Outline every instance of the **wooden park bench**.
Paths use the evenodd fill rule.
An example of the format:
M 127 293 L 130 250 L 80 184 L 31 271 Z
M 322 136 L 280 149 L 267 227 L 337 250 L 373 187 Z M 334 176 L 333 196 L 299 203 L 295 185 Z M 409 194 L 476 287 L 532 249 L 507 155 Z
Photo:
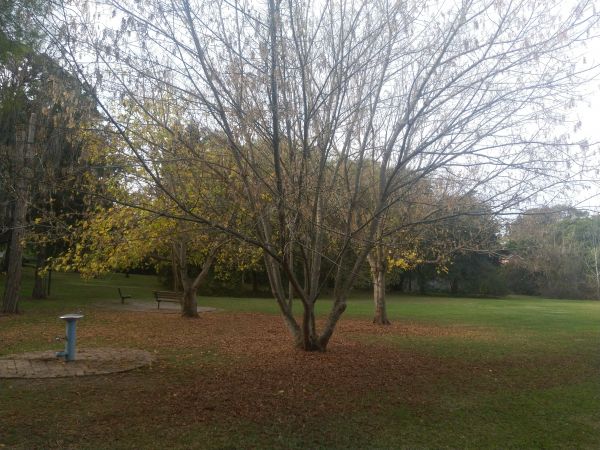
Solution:
M 155 300 L 157 301 L 158 307 L 157 309 L 160 309 L 160 301 L 170 302 L 181 303 L 183 294 L 179 292 L 165 291 L 154 291 Z
M 130 299 L 133 297 L 129 295 L 124 295 L 121 290 L 122 289 L 118 288 L 118 293 L 121 300 L 121 303 L 124 304 L 125 299 Z

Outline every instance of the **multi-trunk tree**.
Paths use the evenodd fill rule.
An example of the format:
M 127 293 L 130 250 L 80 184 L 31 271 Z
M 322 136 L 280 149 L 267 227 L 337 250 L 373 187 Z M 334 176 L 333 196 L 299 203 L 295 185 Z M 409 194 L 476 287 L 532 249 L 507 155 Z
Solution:
M 556 164 L 569 155 L 568 146 L 553 133 L 566 105 L 575 97 L 592 67 L 582 62 L 582 45 L 599 20 L 592 1 L 578 1 L 568 9 L 558 2 L 475 0 L 448 4 L 436 1 L 327 1 L 317 5 L 301 0 L 231 1 L 161 1 L 109 1 L 96 4 L 65 1 L 65 14 L 54 17 L 66 44 L 57 41 L 70 65 L 93 90 L 102 110 L 140 168 L 139 177 L 172 201 L 178 219 L 196 222 L 261 249 L 272 292 L 296 344 L 306 350 L 325 350 L 337 323 L 346 308 L 346 299 L 374 246 L 381 240 L 380 224 L 388 210 L 425 176 L 441 176 L 463 182 L 464 188 L 498 204 L 514 204 L 555 175 L 563 180 L 564 170 Z M 237 207 L 245 216 L 243 224 L 204 215 L 161 178 L 159 166 L 148 151 L 152 143 L 141 138 L 121 114 L 124 103 L 142 106 L 148 99 L 185 104 L 181 120 L 217 132 L 234 170 L 214 170 L 224 175 L 218 182 L 238 187 Z M 315 307 L 326 277 L 334 275 L 333 306 L 320 331 L 315 324 Z M 145 125 L 161 129 L 179 139 L 183 148 L 193 148 L 196 136 L 179 132 L 175 123 L 150 113 Z M 292 314 L 289 286 L 304 312 L 299 320 Z M 357 207 L 366 197 L 373 199 L 358 213 Z M 367 177 L 376 166 L 377 177 Z

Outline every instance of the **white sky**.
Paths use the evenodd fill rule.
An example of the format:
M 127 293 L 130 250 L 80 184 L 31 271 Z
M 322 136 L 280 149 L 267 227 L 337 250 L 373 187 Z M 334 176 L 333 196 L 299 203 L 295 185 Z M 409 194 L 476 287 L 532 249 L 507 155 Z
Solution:
M 551 203 L 569 203 L 575 206 L 600 212 L 600 172 L 595 174 L 595 168 L 600 169 L 600 77 L 589 85 L 589 95 L 573 109 L 569 112 L 568 123 L 565 128 L 569 135 L 569 142 L 586 141 L 590 143 L 589 159 L 585 162 L 591 169 L 588 173 L 586 178 L 590 180 L 587 190 L 575 186 L 566 188 L 567 194 L 560 199 L 552 198 Z M 585 51 L 585 56 L 589 65 L 600 64 L 600 36 L 588 42 Z M 577 120 L 581 121 L 581 128 L 575 132 L 573 125 Z M 106 16 L 105 23 L 116 22 L 118 18 L 111 19 Z M 564 4 L 567 9 L 572 6 L 570 0 L 565 0 Z M 549 199 L 539 199 L 544 202 Z
M 574 113 L 577 119 L 581 120 L 581 129 L 573 134 L 574 141 L 586 139 L 591 145 L 590 150 L 590 156 L 586 162 L 590 168 L 589 177 L 595 180 L 589 183 L 589 189 L 583 191 L 575 192 L 571 200 L 577 207 L 578 203 L 582 207 L 600 211 L 600 172 L 596 174 L 596 169 L 600 170 L 600 77 L 590 84 L 588 91 L 589 95 L 581 102 L 576 107 Z M 597 37 L 588 43 L 586 50 L 586 57 L 591 63 L 600 64 L 600 37 Z

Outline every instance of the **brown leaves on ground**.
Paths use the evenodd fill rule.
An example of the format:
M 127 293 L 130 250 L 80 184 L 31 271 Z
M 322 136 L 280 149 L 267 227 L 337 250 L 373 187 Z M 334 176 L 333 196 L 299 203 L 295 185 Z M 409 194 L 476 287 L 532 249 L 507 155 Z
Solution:
M 397 323 L 387 327 L 376 326 L 365 320 L 347 319 L 341 323 L 326 353 L 309 353 L 293 348 L 292 341 L 281 319 L 276 316 L 246 313 L 205 313 L 198 319 L 186 319 L 174 314 L 155 314 L 132 312 L 110 312 L 94 310 L 80 323 L 78 333 L 79 345 L 83 347 L 134 347 L 156 352 L 159 361 L 150 369 L 116 376 L 103 389 L 103 401 L 110 399 L 128 404 L 149 419 L 187 421 L 197 422 L 237 418 L 262 421 L 283 418 L 301 422 L 305 419 L 352 410 L 378 407 L 374 397 L 393 403 L 397 401 L 415 405 L 426 402 L 436 381 L 470 375 L 466 363 L 416 354 L 383 344 L 369 344 L 356 340 L 356 336 L 367 335 L 468 336 L 476 332 L 468 329 L 431 327 Z M 12 328 L 4 335 L 8 341 L 37 334 L 50 342 L 61 328 L 60 324 L 51 328 L 34 323 Z
M 363 319 L 343 319 L 326 353 L 309 353 L 293 348 L 292 341 L 280 317 L 250 313 L 206 312 L 197 319 L 185 319 L 176 314 L 90 310 L 80 324 L 78 332 L 79 347 L 133 347 L 155 352 L 158 362 L 151 367 L 123 374 L 68 380 L 37 381 L 22 388 L 63 391 L 69 399 L 69 410 L 77 411 L 80 419 L 86 413 L 94 421 L 83 422 L 86 434 L 100 436 L 108 429 L 125 429 L 129 426 L 183 426 L 197 423 L 220 424 L 247 422 L 262 424 L 290 423 L 299 426 L 326 417 L 357 412 L 370 414 L 393 405 L 407 407 L 417 414 L 426 413 L 447 389 L 457 392 L 472 389 L 475 382 L 484 390 L 502 388 L 496 378 L 506 361 L 484 366 L 459 358 L 437 357 L 407 346 L 394 346 L 377 337 L 409 338 L 414 336 L 484 340 L 497 338 L 490 330 L 469 328 L 430 326 L 397 322 L 388 327 L 376 326 Z M 3 337 L 9 345 L 34 337 L 49 344 L 62 330 L 62 323 L 23 321 L 19 325 L 6 327 Z M 68 401 L 52 397 L 58 406 Z M 48 415 L 49 411 L 39 410 L 40 418 Z M 50 348 L 58 348 L 61 344 L 54 343 Z M 15 420 L 25 420 L 17 413 Z M 58 414 L 65 414 L 61 405 Z

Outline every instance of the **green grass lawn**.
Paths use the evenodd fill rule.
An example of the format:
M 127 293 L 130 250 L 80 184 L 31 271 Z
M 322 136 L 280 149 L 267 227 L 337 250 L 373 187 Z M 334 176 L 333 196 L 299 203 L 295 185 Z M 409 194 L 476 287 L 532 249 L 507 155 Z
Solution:
M 59 313 L 83 311 L 81 345 L 143 348 L 157 353 L 159 361 L 154 367 L 109 376 L 46 380 L 0 380 L 0 448 L 501 448 L 600 448 L 600 302 L 522 298 L 490 299 L 390 296 L 388 300 L 391 327 L 370 326 L 372 306 L 367 294 L 356 294 L 349 302 L 347 312 L 327 354 L 305 355 L 293 349 L 277 315 L 276 303 L 271 299 L 200 298 L 198 303 L 221 310 L 194 321 L 171 314 L 127 313 L 101 305 L 118 306 L 117 286 L 137 300 L 152 302 L 152 290 L 161 288 L 154 277 L 116 274 L 102 279 L 85 281 L 72 274 L 53 274 L 52 298 L 43 301 L 23 300 L 21 316 L 0 317 L 0 356 L 16 352 L 54 348 L 49 336 L 62 334 Z M 318 308 L 322 317 L 327 313 L 330 302 L 324 298 Z M 30 293 L 31 280 L 25 279 L 23 293 Z

